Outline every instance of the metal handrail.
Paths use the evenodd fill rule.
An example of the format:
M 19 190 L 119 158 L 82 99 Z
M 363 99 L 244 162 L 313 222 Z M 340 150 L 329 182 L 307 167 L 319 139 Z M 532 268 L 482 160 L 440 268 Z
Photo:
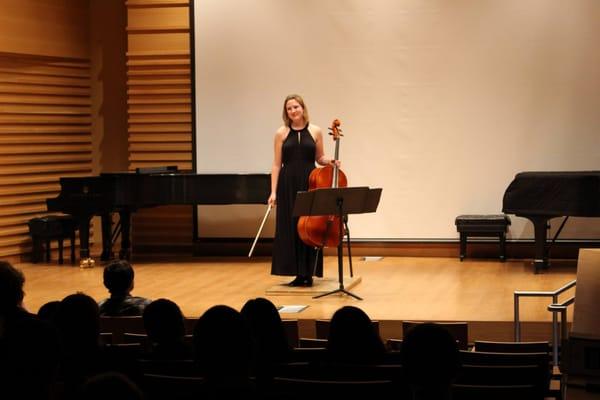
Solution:
M 559 311 L 561 315 L 560 321 L 561 335 L 561 340 L 565 340 L 568 336 L 567 315 L 567 307 L 574 303 L 576 297 L 572 297 L 560 304 L 550 304 L 548 307 L 548 311 L 552 312 L 554 316 Z M 556 340 L 553 344 L 553 364 L 558 366 L 558 343 Z
M 558 304 L 558 296 L 562 293 L 576 285 L 576 280 L 573 280 L 562 287 L 554 291 L 514 291 L 514 340 L 517 342 L 521 341 L 521 332 L 519 310 L 520 312 L 520 297 L 552 297 L 552 305 Z M 559 338 L 558 318 L 555 311 L 553 312 L 552 327 L 553 347 L 558 348 Z

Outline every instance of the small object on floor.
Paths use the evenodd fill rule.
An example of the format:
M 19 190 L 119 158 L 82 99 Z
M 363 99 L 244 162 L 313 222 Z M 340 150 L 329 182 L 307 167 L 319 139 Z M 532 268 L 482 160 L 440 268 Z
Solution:
M 85 258 L 87 259 L 82 259 L 80 262 L 80 268 L 93 268 L 95 265 L 95 260 L 91 258 Z
M 302 311 L 308 307 L 308 305 L 283 305 L 277 308 L 280 313 L 298 313 Z
M 368 261 L 366 262 L 373 261 L 379 261 L 383 259 L 383 257 L 381 256 L 364 256 L 363 259 L 363 261 Z

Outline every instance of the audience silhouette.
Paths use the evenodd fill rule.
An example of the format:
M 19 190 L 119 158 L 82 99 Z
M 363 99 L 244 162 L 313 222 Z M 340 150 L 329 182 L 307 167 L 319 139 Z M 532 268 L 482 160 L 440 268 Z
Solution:
M 442 327 L 433 323 L 424 323 L 415 326 L 405 333 L 401 353 L 402 362 L 406 379 L 411 388 L 414 400 L 443 400 L 451 398 L 451 386 L 458 373 L 460 363 L 458 346 L 454 338 L 449 331 Z
M 143 320 L 145 329 L 148 336 L 152 343 L 152 347 L 149 353 L 144 356 L 148 359 L 165 360 L 177 360 L 192 359 L 192 351 L 191 346 L 184 341 L 185 333 L 185 324 L 184 317 L 178 305 L 172 301 L 167 299 L 158 299 L 146 306 L 143 312 Z
M 241 309 L 241 314 L 247 322 L 252 342 L 252 357 L 251 365 L 253 374 L 259 378 L 267 378 L 272 376 L 275 371 L 276 364 L 289 360 L 291 348 L 288 343 L 287 336 L 281 318 L 277 309 L 273 303 L 267 299 L 263 298 L 255 298 L 247 301 Z
M 386 354 L 385 346 L 368 315 L 358 307 L 350 306 L 344 306 L 336 311 L 332 317 L 330 323 L 330 330 L 327 345 L 328 357 L 331 362 L 361 364 L 375 364 L 383 362 Z
M 238 311 L 228 306 L 222 305 L 216 305 L 207 310 L 199 319 L 194 329 L 193 338 L 195 359 L 202 374 L 206 379 L 206 397 L 211 398 L 248 398 L 254 396 L 255 388 L 250 379 L 250 367 L 251 344 L 250 337 L 246 322 Z
M 98 306 L 94 299 L 84 293 L 77 293 L 65 297 L 61 302 L 56 314 L 55 321 L 59 334 L 61 349 L 61 360 L 60 377 L 64 384 L 65 396 L 69 398 L 74 398 L 81 384 L 87 379 L 96 374 L 110 370 L 106 354 L 100 345 L 100 324 Z
M 128 360 L 117 359 L 112 346 L 100 346 L 100 310 L 111 316 L 142 314 L 145 331 L 154 346 L 143 358 L 161 361 L 194 359 L 204 380 L 200 381 L 202 397 L 208 399 L 262 398 L 275 398 L 278 394 L 269 390 L 280 365 L 290 361 L 292 352 L 279 312 L 270 300 L 260 297 L 248 300 L 239 312 L 225 304 L 210 307 L 198 320 L 193 331 L 193 348 L 185 342 L 185 320 L 179 305 L 168 299 L 149 300 L 129 295 L 133 285 L 133 270 L 127 261 L 111 262 L 104 270 L 104 282 L 112 296 L 98 305 L 92 297 L 82 293 L 71 294 L 60 301 L 49 301 L 40 308 L 37 315 L 29 313 L 23 306 L 25 276 L 8 262 L 0 261 L 0 376 L 3 393 L 19 393 L 19 397 L 29 398 L 67 400 L 79 398 L 92 400 L 109 398 L 139 400 L 145 396 L 135 383 L 140 376 L 134 368 L 128 369 L 125 364 L 134 365 L 137 355 L 127 354 Z M 411 400 L 447 400 L 452 398 L 452 385 L 458 374 L 460 361 L 458 345 L 449 331 L 436 323 L 421 323 L 404 333 L 400 357 L 403 372 L 396 382 L 402 382 L 402 389 L 409 388 Z M 369 316 L 357 306 L 343 306 L 335 312 L 330 321 L 326 357 L 306 366 L 315 368 L 355 367 L 376 369 L 387 360 L 385 346 Z
M 53 397 L 52 391 L 58 368 L 58 340 L 55 328 L 52 324 L 41 320 L 35 315 L 28 312 L 23 306 L 25 276 L 22 272 L 5 261 L 0 261 L 0 380 L 3 393 L 19 393 L 19 397 L 28 398 L 45 399 Z
M 47 321 L 54 324 L 56 315 L 58 311 L 60 305 L 60 301 L 54 300 L 46 303 L 42 305 L 39 309 L 37 313 L 38 318 L 42 320 Z
M 130 263 L 125 260 L 115 260 L 106 265 L 104 269 L 103 278 L 104 284 L 110 293 L 110 297 L 101 301 L 99 304 L 100 309 L 99 311 L 101 316 L 141 316 L 145 307 L 150 303 L 150 300 L 143 297 L 133 296 L 130 294 L 134 287 L 134 271 Z

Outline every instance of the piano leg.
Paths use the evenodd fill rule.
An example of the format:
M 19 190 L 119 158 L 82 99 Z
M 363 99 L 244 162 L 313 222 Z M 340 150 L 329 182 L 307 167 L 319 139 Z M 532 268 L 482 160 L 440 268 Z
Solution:
M 35 235 L 32 238 L 32 263 L 36 263 L 42 261 L 43 261 L 43 256 L 44 250 L 42 242 L 42 240 L 39 236 Z
M 75 264 L 75 259 L 76 261 L 75 254 L 75 237 L 76 237 L 75 233 L 75 229 L 71 232 L 70 239 L 70 246 L 71 244 L 70 252 L 71 250 L 70 256 L 71 264 Z
M 119 212 L 120 216 L 121 230 L 121 249 L 119 254 L 119 258 L 122 259 L 130 260 L 131 252 L 130 245 L 130 239 L 131 211 L 127 210 L 123 210 Z
M 89 240 L 89 234 L 91 215 L 84 215 L 77 218 L 79 222 L 80 252 L 80 260 L 85 260 L 90 257 Z
M 547 269 L 549 265 L 546 249 L 546 240 L 548 225 L 548 217 L 544 216 L 530 216 L 526 218 L 531 220 L 534 226 L 535 242 L 535 251 L 534 266 L 536 275 L 540 270 Z
M 106 214 L 101 214 L 102 236 L 102 248 L 101 261 L 107 261 L 112 258 L 112 213 Z

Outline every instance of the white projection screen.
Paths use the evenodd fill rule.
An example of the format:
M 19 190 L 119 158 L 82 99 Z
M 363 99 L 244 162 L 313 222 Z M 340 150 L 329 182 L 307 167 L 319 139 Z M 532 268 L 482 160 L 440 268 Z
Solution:
M 445 241 L 459 238 L 453 221 L 458 214 L 500 214 L 504 192 L 516 173 L 523 171 L 600 170 L 600 0 L 427 0 L 194 0 L 195 113 L 196 168 L 198 173 L 269 173 L 272 165 L 274 132 L 281 124 L 282 101 L 290 92 L 303 95 L 313 123 L 326 129 L 334 118 L 340 118 L 344 135 L 340 144 L 340 159 L 350 185 L 384 188 L 378 212 L 350 217 L 352 240 L 393 241 Z M 263 206 L 199 207 L 199 236 L 253 237 L 265 210 Z M 564 239 L 600 239 L 598 218 L 571 218 L 560 235 Z M 534 238 L 530 221 L 513 216 L 509 238 L 516 240 Z M 326 154 L 333 155 L 334 142 L 325 135 Z M 265 235 L 273 235 L 273 214 Z

